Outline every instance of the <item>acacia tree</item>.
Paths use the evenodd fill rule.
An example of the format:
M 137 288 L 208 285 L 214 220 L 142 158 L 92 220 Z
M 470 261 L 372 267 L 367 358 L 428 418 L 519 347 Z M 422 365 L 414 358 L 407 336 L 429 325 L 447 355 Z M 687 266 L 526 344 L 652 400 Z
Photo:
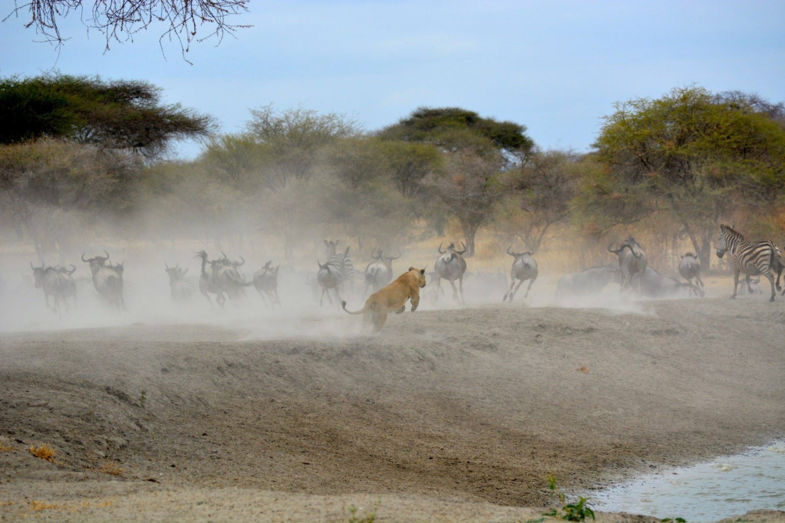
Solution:
M 148 83 L 136 81 L 120 81 L 106 82 L 96 78 L 63 76 L 42 76 L 25 79 L 9 78 L 0 81 L 0 143 L 10 144 L 43 138 L 61 138 L 78 143 L 94 145 L 110 149 L 123 149 L 135 152 L 148 159 L 156 158 L 165 152 L 173 141 L 188 138 L 205 138 L 213 131 L 214 124 L 211 118 L 178 105 L 160 105 L 160 90 Z
M 767 205 L 773 203 L 785 187 L 785 127 L 759 104 L 751 103 L 756 98 L 741 96 L 737 93 L 714 95 L 701 88 L 682 88 L 658 100 L 638 99 L 618 105 L 615 113 L 607 117 L 595 145 L 598 160 L 607 166 L 603 180 L 588 186 L 584 200 L 609 217 L 621 221 L 638 219 L 654 211 L 666 212 L 679 224 L 690 239 L 704 266 L 708 267 L 712 239 L 720 217 L 728 217 L 733 210 L 745 205 Z
M 460 224 L 466 240 L 468 256 L 474 254 L 475 235 L 478 229 L 490 219 L 490 213 L 502 193 L 493 178 L 502 170 L 515 167 L 525 161 L 533 150 L 534 143 L 525 133 L 526 128 L 522 125 L 480 117 L 477 113 L 459 108 L 419 108 L 409 117 L 392 126 L 387 127 L 377 134 L 383 139 L 425 143 L 434 146 L 446 156 L 446 166 L 444 170 L 433 170 L 425 179 L 430 192 L 428 197 L 435 197 L 442 201 Z
M 21 4 L 15 2 L 15 7 L 3 18 L 4 22 L 13 16 L 26 15 L 30 19 L 24 24 L 44 36 L 45 40 L 58 46 L 63 45 L 65 39 L 60 30 L 60 22 L 69 16 L 78 16 L 86 27 L 97 30 L 104 35 L 106 51 L 110 48 L 110 43 L 114 41 L 119 43 L 132 41 L 135 34 L 157 24 L 163 24 L 164 29 L 160 39 L 170 38 L 178 41 L 184 56 L 189 50 L 192 42 L 214 37 L 220 42 L 225 34 L 249 26 L 228 23 L 226 18 L 247 11 L 248 0 L 136 0 L 132 1 L 94 0 L 88 7 L 83 0 L 23 0 Z M 210 32 L 205 37 L 197 34 L 202 25 L 209 27 Z
M 497 155 L 483 155 L 471 150 L 463 150 L 449 155 L 446 172 L 432 175 L 427 180 L 437 197 L 442 200 L 461 226 L 461 230 L 466 240 L 467 256 L 473 256 L 475 251 L 475 239 L 478 229 L 490 220 L 493 208 L 499 200 L 502 193 L 501 187 L 496 178 L 502 165 L 502 159 Z
M 20 232 L 25 231 L 30 235 L 39 258 L 43 262 L 47 252 L 58 251 L 62 256 L 68 249 L 72 212 L 77 211 L 83 216 L 94 217 L 108 212 L 115 215 L 124 213 L 130 208 L 129 195 L 133 177 L 140 169 L 138 158 L 125 153 L 55 140 L 42 140 L 37 142 L 0 146 L 0 206 L 5 208 L 12 223 Z
M 577 194 L 578 182 L 581 171 L 580 157 L 574 154 L 556 151 L 534 153 L 525 165 L 507 172 L 501 177 L 501 182 L 505 189 L 505 199 L 508 206 L 506 221 L 514 223 L 514 229 L 529 249 L 536 252 L 539 248 L 545 235 L 551 226 L 565 220 L 571 213 L 570 203 Z

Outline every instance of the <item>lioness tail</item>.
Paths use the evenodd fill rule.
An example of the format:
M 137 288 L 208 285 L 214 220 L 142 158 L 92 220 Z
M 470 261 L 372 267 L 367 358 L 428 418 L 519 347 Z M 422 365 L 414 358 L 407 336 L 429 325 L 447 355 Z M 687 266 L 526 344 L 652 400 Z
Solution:
M 351 311 L 346 308 L 346 301 L 344 300 L 343 299 L 341 303 L 344 311 L 350 314 L 356 315 L 357 314 L 362 314 L 363 312 L 363 310 L 362 309 L 358 311 Z

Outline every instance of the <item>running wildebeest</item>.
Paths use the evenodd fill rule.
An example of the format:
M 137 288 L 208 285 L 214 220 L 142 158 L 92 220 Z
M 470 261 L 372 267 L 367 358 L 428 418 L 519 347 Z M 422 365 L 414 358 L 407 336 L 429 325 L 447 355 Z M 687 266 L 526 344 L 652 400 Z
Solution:
M 365 281 L 365 287 L 364 294 L 368 294 L 369 289 L 373 292 L 378 291 L 390 282 L 393 275 L 392 262 L 401 256 L 384 256 L 383 251 L 379 248 L 376 252 L 371 254 L 372 262 L 367 265 L 364 275 Z
M 446 279 L 451 285 L 453 292 L 453 298 L 459 300 L 462 304 L 464 300 L 462 282 L 467 266 L 466 262 L 463 256 L 466 250 L 466 245 L 462 243 L 463 249 L 459 251 L 455 247 L 454 243 L 450 243 L 446 251 L 442 247 L 442 242 L 438 249 L 440 256 L 435 263 L 434 268 L 437 291 L 443 292 L 440 285 L 441 279 Z M 458 290 L 456 290 L 455 281 L 458 280 Z
M 171 298 L 175 301 L 187 301 L 191 299 L 194 289 L 190 282 L 185 279 L 185 276 L 188 271 L 188 268 L 183 269 L 178 266 L 170 267 L 165 263 L 165 270 L 169 279 Z
M 602 266 L 589 268 L 577 273 L 565 274 L 558 280 L 557 287 L 557 297 L 562 299 L 569 296 L 584 296 L 598 293 L 607 285 L 612 282 L 618 281 L 619 275 L 619 268 L 615 266 Z
M 689 283 L 696 286 L 700 291 L 701 295 L 705 294 L 704 289 L 704 285 L 700 277 L 701 267 L 698 257 L 693 252 L 688 252 L 681 256 L 678 268 L 680 275 Z M 695 283 L 693 284 L 693 279 L 695 279 Z
M 608 246 L 608 251 L 617 255 L 619 264 L 620 274 L 620 283 L 622 292 L 634 282 L 638 288 L 640 285 L 640 279 L 644 273 L 647 265 L 646 255 L 642 248 L 632 236 L 630 236 L 622 242 L 619 248 L 615 250 Z
M 531 287 L 538 275 L 538 268 L 536 260 L 532 256 L 533 252 L 529 251 L 520 253 L 512 252 L 508 246 L 506 253 L 514 257 L 514 259 L 511 270 L 511 281 L 510 286 L 502 300 L 512 302 L 514 297 L 521 285 L 526 280 L 530 280 L 524 296 L 526 298 Z
M 199 285 L 200 292 L 208 301 L 212 305 L 210 294 L 216 294 L 216 300 L 222 307 L 226 298 L 223 291 L 218 287 L 213 276 L 212 271 L 208 272 L 205 268 L 209 262 L 212 266 L 215 261 L 208 261 L 207 255 L 206 251 L 202 250 L 196 253 L 196 257 L 201 258 L 201 263 Z
M 76 285 L 71 276 L 76 269 L 73 265 L 70 271 L 62 267 L 54 267 L 48 266 L 34 267 L 31 262 L 35 283 L 35 287 L 43 290 L 45 299 L 46 306 L 59 313 L 61 305 L 68 306 L 68 299 L 76 300 Z M 53 304 L 49 305 L 51 295 Z
M 217 303 L 222 307 L 227 298 L 236 299 L 244 294 L 244 287 L 253 285 L 253 281 L 246 281 L 239 272 L 238 267 L 243 265 L 245 261 L 232 261 L 222 252 L 222 258 L 214 260 L 208 260 L 206 251 L 202 250 L 195 255 L 202 259 L 199 284 L 200 291 L 208 300 L 212 304 L 209 294 L 215 294 Z M 205 270 L 208 263 L 210 267 L 210 271 Z
M 122 263 L 114 265 L 106 263 L 109 258 L 109 253 L 105 250 L 104 252 L 106 256 L 97 256 L 90 258 L 85 258 L 83 253 L 81 258 L 83 262 L 88 263 L 91 271 L 93 285 L 100 297 L 110 304 L 118 308 L 125 308 L 123 296 L 123 276 L 124 268 Z
M 257 291 L 262 297 L 267 299 L 271 306 L 280 305 L 280 301 L 277 289 L 278 285 L 277 281 L 279 266 L 271 267 L 271 260 L 268 260 L 263 267 L 254 273 L 253 278 L 253 283 Z

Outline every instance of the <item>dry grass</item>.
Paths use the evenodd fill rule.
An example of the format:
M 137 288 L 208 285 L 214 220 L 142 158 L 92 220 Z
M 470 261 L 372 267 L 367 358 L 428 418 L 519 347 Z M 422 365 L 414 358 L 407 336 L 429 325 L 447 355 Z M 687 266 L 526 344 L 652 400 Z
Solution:
M 10 441 L 5 437 L 0 436 L 0 452 L 8 452 L 13 450 L 13 446 L 10 445 Z
M 119 464 L 112 461 L 105 461 L 98 470 L 102 473 L 117 476 L 121 476 L 126 472 Z
M 51 462 L 55 462 L 55 449 L 50 446 L 46 444 L 44 444 L 37 446 L 30 446 L 28 450 L 34 456 L 40 459 Z
M 56 505 L 35 500 L 31 500 L 30 505 L 31 510 L 35 511 L 39 511 L 55 509 L 61 508 Z

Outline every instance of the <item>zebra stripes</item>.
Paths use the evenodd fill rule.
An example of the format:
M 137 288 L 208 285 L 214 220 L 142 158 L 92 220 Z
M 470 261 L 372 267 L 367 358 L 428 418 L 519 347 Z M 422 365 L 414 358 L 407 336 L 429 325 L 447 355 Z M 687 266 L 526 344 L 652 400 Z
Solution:
M 317 280 L 322 289 L 320 300 L 320 305 L 322 305 L 324 296 L 327 295 L 329 301 L 332 303 L 332 299 L 329 292 L 331 288 L 341 302 L 342 299 L 340 295 L 340 289 L 355 276 L 356 272 L 349 256 L 349 246 L 343 253 L 335 253 L 335 244 L 338 242 L 333 242 L 333 244 L 328 246 L 328 258 L 325 264 L 322 264 L 317 260 L 319 268 L 317 275 Z
M 745 273 L 745 279 L 749 289 L 750 283 L 750 276 L 757 275 L 763 275 L 769 280 L 771 287 L 770 302 L 775 300 L 775 283 L 772 271 L 772 265 L 782 264 L 783 260 L 781 252 L 773 242 L 768 240 L 753 242 L 746 241 L 742 235 L 727 225 L 720 225 L 721 233 L 716 251 L 717 257 L 722 258 L 726 251 L 730 253 L 730 261 L 734 271 L 734 290 L 731 298 L 735 298 L 737 294 L 738 279 L 741 272 Z

